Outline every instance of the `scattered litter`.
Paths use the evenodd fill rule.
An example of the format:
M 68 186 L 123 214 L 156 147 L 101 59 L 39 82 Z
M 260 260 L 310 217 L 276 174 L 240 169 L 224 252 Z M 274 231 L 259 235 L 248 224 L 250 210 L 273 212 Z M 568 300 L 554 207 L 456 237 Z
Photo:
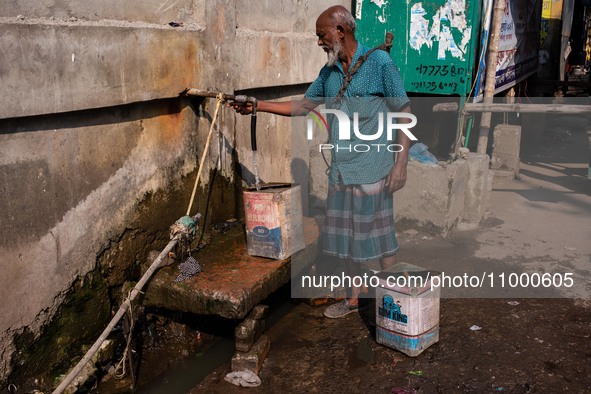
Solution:
M 240 224 L 241 223 L 237 220 L 233 218 L 221 223 L 216 224 L 212 226 L 213 230 L 221 234 L 223 234 Z
M 423 371 L 421 370 L 418 370 L 414 371 L 408 371 L 407 373 L 410 375 L 422 377 L 423 375 Z
M 541 344 L 544 343 L 544 340 L 542 340 L 538 338 L 534 338 L 534 340 Z
M 497 391 L 504 391 L 505 389 L 505 388 L 501 386 L 502 387 L 498 387 L 494 390 Z
M 475 331 L 480 330 L 483 328 L 477 325 L 472 325 L 470 328 L 470 330 Z
M 198 261 L 191 256 L 189 256 L 185 262 L 181 263 L 178 267 L 180 272 L 174 282 L 181 282 L 198 274 L 201 272 L 201 267 Z
M 520 304 L 518 301 L 509 301 L 508 304 L 512 306 L 516 306 Z
M 175 22 L 173 21 L 168 23 L 171 27 L 183 27 L 183 22 Z
M 237 386 L 248 387 L 256 387 L 260 385 L 261 381 L 259 377 L 253 372 L 248 370 L 243 371 L 231 372 L 225 376 L 224 380 L 232 384 Z
M 414 392 L 414 390 L 398 387 L 395 387 L 391 389 L 391 393 L 394 394 L 413 394 Z

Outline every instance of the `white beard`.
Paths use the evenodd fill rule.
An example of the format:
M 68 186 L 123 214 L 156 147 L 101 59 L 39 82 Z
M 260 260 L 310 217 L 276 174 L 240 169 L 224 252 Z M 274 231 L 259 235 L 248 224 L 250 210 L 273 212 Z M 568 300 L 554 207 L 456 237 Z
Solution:
M 334 44 L 332 49 L 327 52 L 327 61 L 326 65 L 330 67 L 335 65 L 338 59 L 339 54 L 342 48 L 342 45 L 340 41 L 336 41 Z

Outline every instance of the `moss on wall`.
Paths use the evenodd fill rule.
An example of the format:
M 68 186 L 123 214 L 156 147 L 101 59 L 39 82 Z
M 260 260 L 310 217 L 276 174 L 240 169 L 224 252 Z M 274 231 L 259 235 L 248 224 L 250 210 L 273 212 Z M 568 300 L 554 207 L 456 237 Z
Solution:
M 125 281 L 136 280 L 140 277 L 140 266 L 150 250 L 159 249 L 168 242 L 170 225 L 185 214 L 196 174 L 196 170 L 179 181 L 171 182 L 168 188 L 144 196 L 120 233 L 112 237 L 97 255 L 97 264 L 95 270 L 73 284 L 55 317 L 43 327 L 39 336 L 27 329 L 15 337 L 14 342 L 17 352 L 12 361 L 12 373 L 8 381 L 23 390 L 52 388 L 55 377 L 68 372 L 79 360 L 100 334 L 111 319 L 111 308 L 116 309 L 122 301 L 121 287 Z M 210 182 L 205 188 L 199 188 L 192 213 L 199 212 L 203 214 L 206 225 L 220 222 L 235 216 L 237 194 L 233 181 L 211 171 Z
M 12 360 L 14 371 L 9 380 L 21 389 L 34 386 L 38 389 L 42 386 L 52 386 L 54 377 L 70 368 L 73 364 L 78 362 L 81 352 L 99 336 L 111 317 L 108 290 L 105 280 L 96 270 L 76 282 L 69 291 L 55 318 L 42 328 L 40 335 L 36 337 L 27 329 L 15 337 L 14 342 L 18 350 Z M 34 385 L 34 379 L 38 379 L 42 384 Z

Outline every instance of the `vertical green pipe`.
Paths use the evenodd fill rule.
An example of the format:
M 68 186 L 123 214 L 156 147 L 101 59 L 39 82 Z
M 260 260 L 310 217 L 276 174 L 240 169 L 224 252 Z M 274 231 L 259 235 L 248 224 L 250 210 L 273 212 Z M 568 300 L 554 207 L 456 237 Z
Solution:
M 473 124 L 473 120 L 474 120 L 473 116 L 470 116 L 468 122 L 466 134 L 466 138 L 464 143 L 464 147 L 467 147 L 468 145 L 469 140 L 471 131 Z

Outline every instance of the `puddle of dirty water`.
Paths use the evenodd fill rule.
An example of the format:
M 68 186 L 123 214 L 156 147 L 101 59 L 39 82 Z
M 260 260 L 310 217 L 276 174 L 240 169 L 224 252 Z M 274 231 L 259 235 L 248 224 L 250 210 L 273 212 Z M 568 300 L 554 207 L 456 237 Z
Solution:
M 160 394 L 185 393 L 202 381 L 211 372 L 220 365 L 228 361 L 232 356 L 235 350 L 234 340 L 227 338 L 222 338 L 218 342 L 205 352 L 186 358 L 173 369 L 166 372 L 156 380 L 143 387 L 141 387 L 139 391 L 146 394 Z
M 228 328 L 229 322 L 223 323 L 216 323 L 201 335 L 197 337 L 198 331 L 189 327 L 194 324 L 191 319 L 201 320 L 201 317 L 193 315 L 185 324 L 173 322 L 166 317 L 159 317 L 167 323 L 159 327 L 158 332 L 167 332 L 168 338 L 161 338 L 151 350 L 144 350 L 145 354 L 152 352 L 151 357 L 143 357 L 140 367 L 140 380 L 137 392 L 144 394 L 167 394 L 186 393 L 201 382 L 209 374 L 224 363 L 229 363 L 235 351 L 234 339 L 229 333 L 233 332 L 233 327 Z M 266 331 L 284 316 L 293 310 L 294 306 L 290 294 L 290 288 L 287 284 L 266 300 L 260 303 L 270 306 L 270 312 L 266 320 Z M 102 382 L 91 393 L 125 393 L 132 392 L 130 377 L 120 381 L 112 379 Z M 196 338 L 203 338 L 201 346 L 195 346 Z M 224 324 L 219 331 L 215 330 L 215 324 Z M 184 358 L 178 355 L 185 354 Z
M 226 338 L 221 338 L 218 342 L 205 352 L 189 358 L 185 360 L 178 366 L 174 369 L 167 372 L 155 381 L 140 389 L 141 394 L 160 394 L 185 393 L 198 384 L 210 373 L 215 370 L 218 366 L 228 362 L 232 357 L 235 351 L 234 339 Z M 266 328 L 270 327 L 293 309 L 293 305 L 289 300 L 285 300 L 282 304 L 272 310 L 266 321 Z

